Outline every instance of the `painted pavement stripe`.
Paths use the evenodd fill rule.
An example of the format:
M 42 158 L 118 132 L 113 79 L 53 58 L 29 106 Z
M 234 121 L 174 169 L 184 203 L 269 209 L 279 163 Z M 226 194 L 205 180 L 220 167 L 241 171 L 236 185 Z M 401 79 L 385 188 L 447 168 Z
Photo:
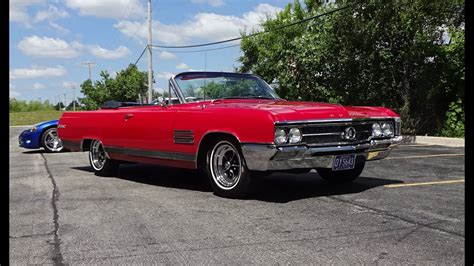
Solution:
M 452 180 L 438 181 L 426 182 L 412 183 L 400 184 L 396 184 L 384 185 L 384 187 L 389 188 L 407 187 L 414 186 L 432 185 L 443 184 L 464 183 L 466 181 L 463 179 L 458 179 L 456 180 Z

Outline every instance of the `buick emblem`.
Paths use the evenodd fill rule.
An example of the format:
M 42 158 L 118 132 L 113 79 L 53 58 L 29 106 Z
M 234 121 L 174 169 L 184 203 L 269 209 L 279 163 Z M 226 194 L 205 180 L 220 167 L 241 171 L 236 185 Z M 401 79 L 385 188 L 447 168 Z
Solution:
M 342 138 L 346 140 L 354 140 L 356 136 L 356 131 L 354 127 L 347 127 L 342 134 Z

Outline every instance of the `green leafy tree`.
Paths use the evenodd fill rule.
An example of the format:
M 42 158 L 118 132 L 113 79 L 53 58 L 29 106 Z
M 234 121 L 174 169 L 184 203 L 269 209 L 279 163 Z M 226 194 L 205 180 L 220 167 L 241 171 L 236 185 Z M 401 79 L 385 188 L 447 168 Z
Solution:
M 269 19 L 262 25 L 264 30 L 270 31 L 287 24 L 347 5 L 351 7 L 323 17 L 282 29 L 254 36 L 243 34 L 241 46 L 243 53 L 240 71 L 251 71 L 267 80 L 279 80 L 280 86 L 277 92 L 283 97 L 292 100 L 326 101 L 352 105 L 380 105 L 392 108 L 402 115 L 405 132 L 418 134 L 435 133 L 443 127 L 449 104 L 458 99 L 464 100 L 464 2 L 457 0 L 373 1 L 369 0 L 351 1 L 339 1 L 334 5 L 323 5 L 317 0 L 305 0 L 303 5 L 298 1 L 290 4 L 273 19 Z M 446 42 L 447 35 L 451 38 L 451 42 Z
M 93 83 L 88 79 L 81 84 L 81 92 L 86 96 L 80 100 L 86 110 L 96 110 L 106 101 L 112 100 L 119 101 L 137 101 L 139 95 L 144 96 L 147 92 L 147 76 L 146 72 L 140 72 L 135 65 L 131 64 L 125 69 L 118 72 L 115 78 L 112 78 L 107 71 L 101 71 L 100 76 L 101 78 Z

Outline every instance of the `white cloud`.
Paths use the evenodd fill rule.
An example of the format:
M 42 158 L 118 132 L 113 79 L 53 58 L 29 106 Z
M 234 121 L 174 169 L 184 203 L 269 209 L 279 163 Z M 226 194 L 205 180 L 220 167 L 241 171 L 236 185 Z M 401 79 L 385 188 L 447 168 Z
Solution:
M 175 66 L 177 67 L 175 68 L 180 69 L 189 69 L 189 66 L 188 65 L 184 63 L 181 63 Z
M 32 89 L 37 90 L 43 89 L 47 87 L 43 84 L 38 82 L 37 82 L 33 84 Z
M 22 94 L 16 91 L 10 90 L 10 97 L 11 97 L 15 98 L 21 96 Z
M 161 72 L 156 75 L 157 79 L 162 79 L 167 80 L 173 76 L 174 76 L 174 74 L 170 72 Z
M 38 57 L 57 58 L 73 58 L 79 56 L 79 51 L 82 47 L 82 44 L 75 42 L 69 43 L 61 39 L 57 38 L 40 37 L 35 35 L 27 37 L 20 41 L 17 47 L 26 55 Z
M 62 33 L 66 33 L 70 32 L 69 30 L 53 22 L 49 22 L 49 26 L 53 28 Z
M 198 13 L 192 19 L 179 24 L 163 24 L 158 21 L 153 22 L 153 38 L 166 44 L 175 45 L 188 43 L 191 39 L 196 38 L 211 41 L 219 41 L 240 36 L 240 31 L 244 30 L 248 31 L 261 29 L 260 23 L 265 20 L 267 16 L 273 17 L 283 9 L 267 4 L 260 4 L 253 9 L 255 10 L 245 13 L 241 17 L 233 16 L 226 16 L 213 13 Z M 135 36 L 139 39 L 146 40 L 147 36 L 147 21 L 140 22 L 134 21 L 135 22 L 122 20 L 114 25 L 122 34 L 130 37 Z
M 224 5 L 224 2 L 221 0 L 191 0 L 192 3 L 196 3 L 201 4 L 205 3 L 210 5 L 214 7 L 220 6 Z
M 110 18 L 114 19 L 133 18 L 146 17 L 145 7 L 142 4 L 140 0 L 99 0 L 101 1 L 93 0 L 65 0 L 67 6 L 70 8 L 79 10 L 79 14 L 85 16 L 94 16 L 102 18 Z
M 123 46 L 119 46 L 117 49 L 113 50 L 108 50 L 97 45 L 92 45 L 94 46 L 89 46 L 89 51 L 95 56 L 104 59 L 117 59 L 122 58 L 130 54 L 130 51 L 127 47 Z
M 67 74 L 67 71 L 62 66 L 54 67 L 43 67 L 33 66 L 30 68 L 19 68 L 11 70 L 10 71 L 10 79 L 20 79 L 41 78 L 46 78 L 63 76 Z
M 46 2 L 46 0 L 10 0 L 9 3 L 10 4 L 9 9 L 9 13 L 10 21 L 17 22 L 23 24 L 24 26 L 31 27 L 29 14 L 28 14 L 27 10 L 29 6 L 37 5 Z
M 65 81 L 63 83 L 63 87 L 67 89 L 71 89 L 78 86 L 77 85 L 77 84 L 73 82 Z
M 52 5 L 49 5 L 48 9 L 44 10 L 38 11 L 35 17 L 34 22 L 40 22 L 45 20 L 49 20 L 50 21 L 62 18 L 68 17 L 70 15 L 65 10 L 61 10 L 57 7 Z
M 159 58 L 164 60 L 168 60 L 176 58 L 176 55 L 172 53 L 165 51 L 163 51 L 158 54 L 158 56 Z

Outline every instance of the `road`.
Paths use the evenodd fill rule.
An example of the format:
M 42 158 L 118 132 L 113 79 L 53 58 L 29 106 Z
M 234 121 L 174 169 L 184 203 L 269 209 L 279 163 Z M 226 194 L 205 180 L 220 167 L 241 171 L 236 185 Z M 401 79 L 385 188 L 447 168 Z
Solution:
M 364 172 L 354 183 L 342 186 L 328 185 L 315 173 L 301 175 L 287 174 L 273 174 L 259 180 L 254 198 L 246 200 L 225 199 L 215 196 L 210 189 L 194 172 L 142 164 L 122 165 L 118 177 L 109 178 L 95 176 L 89 167 L 87 153 L 66 153 L 52 154 L 18 148 L 17 137 L 21 129 L 10 127 L 10 218 L 10 261 L 11 265 L 24 264 L 53 263 L 60 264 L 97 263 L 128 264 L 132 263 L 149 264 L 364 264 L 464 264 L 465 221 L 464 214 L 464 148 L 423 145 L 399 145 L 388 159 L 367 163 Z

